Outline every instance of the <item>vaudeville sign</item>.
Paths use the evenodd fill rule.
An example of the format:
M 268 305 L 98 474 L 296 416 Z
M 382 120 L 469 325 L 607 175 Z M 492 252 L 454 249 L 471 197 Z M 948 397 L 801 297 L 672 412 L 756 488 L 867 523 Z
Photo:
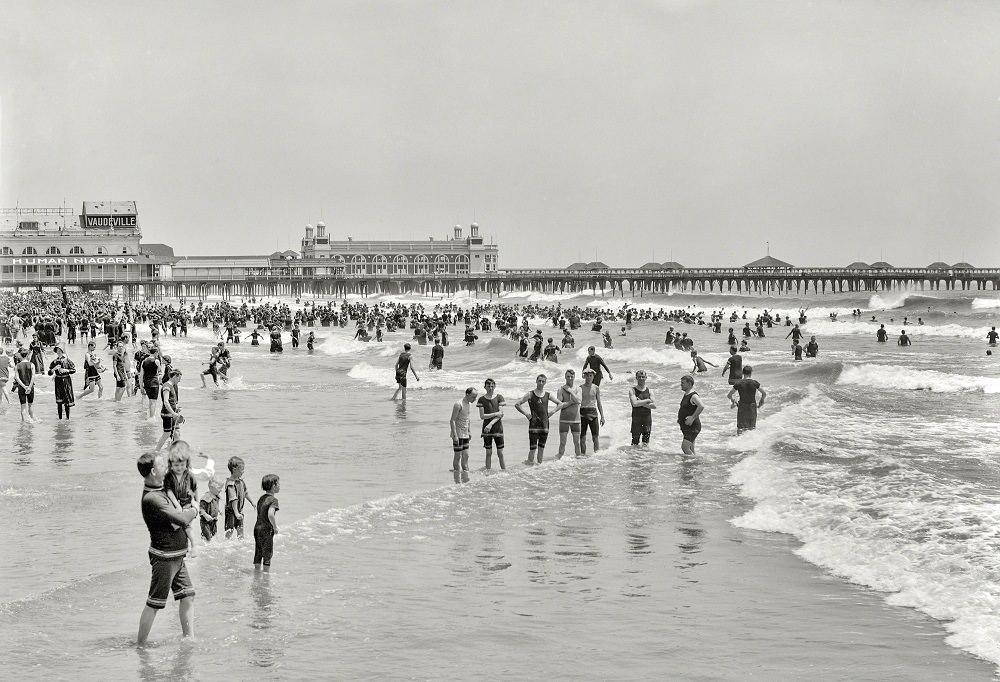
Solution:
M 133 228 L 137 227 L 137 215 L 84 215 L 84 228 Z

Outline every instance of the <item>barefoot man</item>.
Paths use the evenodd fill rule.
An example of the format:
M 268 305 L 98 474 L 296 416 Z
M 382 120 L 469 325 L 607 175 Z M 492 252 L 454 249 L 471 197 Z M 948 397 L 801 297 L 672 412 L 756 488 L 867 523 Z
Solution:
M 685 455 L 695 455 L 695 440 L 701 430 L 700 415 L 704 408 L 703 404 L 698 395 L 694 390 L 694 379 L 691 375 L 687 374 L 681 377 L 680 384 L 681 388 L 684 392 L 678 411 L 678 422 L 683 435 L 682 450 Z
M 404 343 L 404 350 L 398 357 L 395 367 L 395 379 L 397 384 L 397 388 L 391 399 L 395 401 L 400 392 L 403 400 L 406 400 L 407 378 L 408 371 L 413 373 L 414 378 L 419 382 L 420 380 L 412 364 L 411 347 L 410 343 Z
M 470 423 L 471 407 L 476 401 L 478 395 L 475 387 L 468 387 L 462 399 L 454 404 L 450 421 L 450 429 L 454 455 L 452 471 L 468 471 L 468 465 L 469 447 L 471 438 Z
M 137 459 L 137 469 L 144 479 L 144 486 L 141 504 L 142 515 L 150 535 L 150 545 L 148 552 L 152 573 L 150 587 L 145 606 L 140 617 L 137 644 L 141 645 L 146 642 L 158 610 L 165 608 L 168 593 L 172 590 L 175 600 L 179 601 L 179 616 L 184 638 L 193 636 L 194 611 L 193 606 L 195 592 L 184 562 L 188 544 L 185 528 L 199 514 L 196 508 L 182 510 L 172 503 L 163 488 L 164 475 L 167 469 L 167 459 L 163 454 L 145 453 Z

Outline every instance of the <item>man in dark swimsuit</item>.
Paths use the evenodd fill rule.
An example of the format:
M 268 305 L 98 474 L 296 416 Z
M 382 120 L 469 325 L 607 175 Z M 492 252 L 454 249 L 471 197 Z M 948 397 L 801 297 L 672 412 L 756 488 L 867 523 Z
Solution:
M 515 403 L 515 408 L 529 420 L 529 453 L 528 458 L 524 463 L 530 465 L 535 464 L 537 451 L 537 463 L 541 465 L 549 429 L 549 417 L 561 408 L 562 404 L 548 392 L 544 390 L 547 379 L 546 375 L 541 374 L 536 377 L 536 388 L 526 394 Z M 556 407 L 550 410 L 548 408 L 548 402 L 554 403 Z M 521 407 L 526 403 L 530 406 L 527 410 Z
M 160 392 L 161 378 L 159 354 L 158 346 L 152 345 L 149 350 L 149 355 L 144 359 L 141 367 L 142 373 L 142 383 L 143 389 L 149 401 L 149 409 L 148 418 L 153 420 L 157 407 L 157 403 Z
M 743 377 L 743 357 L 739 355 L 736 347 L 730 346 L 730 356 L 723 368 L 721 373 L 724 375 L 729 371 L 729 375 L 728 384 L 733 385 Z
M 646 385 L 646 371 L 641 369 L 635 372 L 636 385 L 630 389 L 629 398 L 632 409 L 631 430 L 631 442 L 632 446 L 639 445 L 640 439 L 644 446 L 648 445 L 651 433 L 652 421 L 651 410 L 656 408 L 649 389 Z
M 184 638 L 193 636 L 193 601 L 195 593 L 184 562 L 188 546 L 185 528 L 198 514 L 197 508 L 182 510 L 171 502 L 163 488 L 163 481 L 167 468 L 167 458 L 161 454 L 145 453 L 137 460 L 137 467 L 145 482 L 141 504 L 142 514 L 150 536 L 149 558 L 152 570 L 150 589 L 140 620 L 137 641 L 141 645 L 146 641 L 158 611 L 165 607 L 168 594 L 172 590 L 175 600 L 179 602 L 179 616 Z
M 503 413 L 502 409 L 505 405 L 504 397 L 500 394 L 493 394 L 497 383 L 491 378 L 487 378 L 484 384 L 486 393 L 478 398 L 477 406 L 480 418 L 483 422 L 482 433 L 486 452 L 485 459 L 485 470 L 491 470 L 493 447 L 495 443 L 500 470 L 505 470 L 504 451 Z
M 806 357 L 814 358 L 818 356 L 819 347 L 817 342 L 815 336 L 811 336 L 810 341 L 806 344 L 805 349 Z
M 439 370 L 443 368 L 444 348 L 441 344 L 439 339 L 435 339 L 435 345 L 432 347 L 431 352 L 429 369 L 435 369 Z
M 404 350 L 398 357 L 395 367 L 395 379 L 397 384 L 397 388 L 391 399 L 395 401 L 397 397 L 402 391 L 402 399 L 406 400 L 407 376 L 407 371 L 412 372 L 415 379 L 419 382 L 419 378 L 412 364 L 411 346 L 408 342 L 404 346 Z
M 612 373 L 602 358 L 596 354 L 596 349 L 593 345 L 588 348 L 588 357 L 585 359 L 582 370 L 592 369 L 594 371 L 593 384 L 599 386 L 603 379 L 602 368 L 607 371 L 609 380 L 613 380 Z
M 703 404 L 694 389 L 694 378 L 690 375 L 684 375 L 680 380 L 681 389 L 685 391 L 678 412 L 678 423 L 682 433 L 682 450 L 685 455 L 695 455 L 695 441 L 701 429 L 700 415 L 704 408 Z
M 747 430 L 756 429 L 757 409 L 762 406 L 766 397 L 766 392 L 757 381 L 751 378 L 753 369 L 750 365 L 743 368 L 743 378 L 735 383 L 727 396 L 731 400 L 732 406 L 737 408 L 737 436 Z M 758 390 L 762 396 L 758 402 L 756 396 Z M 739 393 L 739 402 L 733 396 Z

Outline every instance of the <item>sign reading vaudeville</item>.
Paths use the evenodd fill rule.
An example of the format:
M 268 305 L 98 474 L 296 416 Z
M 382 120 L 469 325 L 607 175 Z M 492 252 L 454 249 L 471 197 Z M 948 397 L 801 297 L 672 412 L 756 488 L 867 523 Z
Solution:
M 7 265 L 93 265 L 116 264 L 128 265 L 137 263 L 134 257 L 128 256 L 113 257 L 109 256 L 97 256 L 93 257 L 83 256 L 71 256 L 67 257 L 10 257 L 0 258 L 0 263 Z
M 82 217 L 83 227 L 88 228 L 133 228 L 137 227 L 137 215 L 85 215 L 80 217 Z

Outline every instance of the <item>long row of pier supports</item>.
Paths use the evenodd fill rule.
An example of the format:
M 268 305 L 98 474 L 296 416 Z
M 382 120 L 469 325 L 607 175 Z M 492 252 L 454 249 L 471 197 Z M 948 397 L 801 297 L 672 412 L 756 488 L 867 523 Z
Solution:
M 688 293 L 731 293 L 768 296 L 866 292 L 961 290 L 966 291 L 1000 291 L 1000 278 L 965 278 L 929 279 L 906 277 L 784 277 L 750 276 L 718 278 L 696 277 L 657 278 L 520 276 L 508 277 L 501 276 L 486 278 L 462 276 L 438 277 L 431 279 L 358 278 L 342 279 L 279 278 L 238 281 L 195 281 L 151 283 L 126 285 L 126 295 L 154 300 L 183 298 L 200 300 L 216 297 L 228 300 L 236 298 L 305 297 L 341 298 L 351 295 L 364 296 L 413 293 L 425 295 L 451 295 L 461 291 L 469 291 L 478 296 L 493 297 L 505 292 L 536 291 L 557 294 L 590 293 L 601 296 Z
M 44 286 L 61 286 L 90 290 L 121 291 L 128 299 L 193 299 L 301 298 L 305 297 L 344 298 L 350 295 L 364 296 L 411 293 L 445 296 L 467 290 L 480 297 L 494 297 L 506 292 L 538 291 L 543 293 L 641 297 L 645 295 L 681 293 L 730 293 L 769 296 L 817 294 L 871 293 L 901 291 L 1000 291 L 1000 270 L 957 271 L 941 275 L 927 270 L 890 273 L 852 273 L 846 270 L 805 270 L 797 272 L 763 273 L 703 269 L 679 272 L 653 274 L 636 271 L 622 271 L 578 273 L 552 270 L 529 270 L 470 275 L 393 276 L 389 275 L 312 277 L 281 274 L 248 276 L 244 279 L 219 279 L 151 281 L 55 281 L 42 283 L 0 282 L 0 287 L 40 289 Z

